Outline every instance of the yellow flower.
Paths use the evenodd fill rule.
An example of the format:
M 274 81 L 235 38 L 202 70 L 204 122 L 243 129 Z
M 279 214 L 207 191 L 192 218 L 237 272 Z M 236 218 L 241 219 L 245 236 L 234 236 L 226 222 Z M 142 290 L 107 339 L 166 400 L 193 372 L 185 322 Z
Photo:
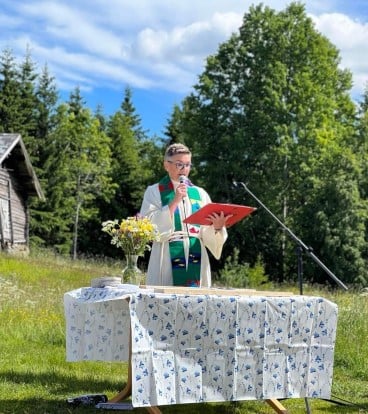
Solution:
M 137 255 L 142 256 L 145 250 L 150 250 L 150 243 L 153 241 L 158 240 L 158 233 L 157 226 L 152 223 L 148 218 L 137 215 L 133 217 L 129 217 L 120 221 L 116 220 L 109 220 L 102 223 L 102 231 L 105 232 L 111 236 L 111 243 L 117 247 L 122 248 L 125 254 Z

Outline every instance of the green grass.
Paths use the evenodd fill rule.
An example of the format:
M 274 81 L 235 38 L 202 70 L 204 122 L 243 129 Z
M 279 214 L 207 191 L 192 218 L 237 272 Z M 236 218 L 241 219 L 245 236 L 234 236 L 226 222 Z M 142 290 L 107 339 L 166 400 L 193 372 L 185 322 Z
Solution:
M 88 413 L 102 412 L 90 407 L 70 408 L 66 403 L 66 398 L 87 393 L 103 393 L 111 397 L 124 386 L 127 376 L 127 363 L 84 362 L 70 363 L 65 361 L 65 327 L 63 297 L 65 292 L 90 284 L 91 279 L 106 274 L 118 274 L 122 268 L 122 263 L 108 264 L 91 260 L 73 262 L 55 257 L 43 257 L 15 258 L 11 256 L 0 254 L 0 414 L 21 413 L 25 414 Z M 304 294 L 322 296 L 338 304 L 339 316 L 333 383 L 333 399 L 342 399 L 355 404 L 354 406 L 343 406 L 324 400 L 308 400 L 312 413 L 368 413 L 368 298 L 352 292 L 318 290 L 306 286 Z M 161 408 L 164 414 L 185 413 L 256 413 L 265 414 L 276 412 L 261 400 L 245 402 L 167 406 Z M 307 412 L 304 399 L 289 399 L 281 402 L 290 412 L 297 414 Z M 297 292 L 296 287 L 282 286 L 278 290 L 291 290 Z M 135 409 L 134 413 L 144 413 L 144 409 Z

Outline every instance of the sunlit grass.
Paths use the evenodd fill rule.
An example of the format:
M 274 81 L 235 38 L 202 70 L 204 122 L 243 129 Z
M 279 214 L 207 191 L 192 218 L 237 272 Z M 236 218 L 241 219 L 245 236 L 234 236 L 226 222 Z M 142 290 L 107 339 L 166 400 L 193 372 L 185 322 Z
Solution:
M 110 397 L 122 388 L 127 378 L 127 363 L 86 362 L 68 363 L 65 359 L 65 326 L 63 302 L 64 293 L 82 286 L 88 286 L 92 278 L 120 273 L 124 263 L 110 263 L 91 260 L 76 261 L 45 255 L 26 258 L 17 258 L 0 254 L 0 414 L 23 413 L 53 414 L 59 413 L 100 412 L 92 408 L 71 409 L 65 402 L 67 397 L 89 393 L 104 393 Z M 307 287 L 305 294 L 322 296 L 336 303 L 339 308 L 338 333 L 336 342 L 333 395 L 361 405 L 368 411 L 368 297 L 356 293 L 339 291 L 333 292 Z M 268 413 L 275 412 L 265 402 L 247 402 L 186 405 L 162 407 L 163 413 Z M 366 412 L 356 406 L 341 406 L 319 400 L 310 400 L 312 413 L 349 413 Z M 293 414 L 305 413 L 305 402 L 301 399 L 292 399 L 282 402 Z M 295 287 L 283 287 L 278 290 L 295 290 Z M 139 413 L 145 410 L 134 410 Z

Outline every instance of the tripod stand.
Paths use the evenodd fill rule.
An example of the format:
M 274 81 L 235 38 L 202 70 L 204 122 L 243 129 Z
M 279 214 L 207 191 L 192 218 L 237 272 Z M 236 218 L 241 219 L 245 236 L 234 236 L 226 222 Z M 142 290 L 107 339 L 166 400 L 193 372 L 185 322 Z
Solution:
M 297 245 L 296 252 L 297 250 L 297 268 L 299 288 L 300 295 L 303 295 L 303 253 L 306 253 L 343 289 L 348 290 L 347 286 L 339 279 L 334 274 L 328 267 L 323 264 L 313 252 L 312 249 L 305 245 L 291 230 L 268 209 L 249 189 L 243 182 L 235 182 L 234 180 L 233 184 L 235 187 L 242 186 L 246 192 L 251 195 L 262 208 L 267 211 L 272 218 L 283 228 L 296 243 Z M 311 413 L 308 400 L 309 399 L 305 398 L 306 410 L 307 414 Z

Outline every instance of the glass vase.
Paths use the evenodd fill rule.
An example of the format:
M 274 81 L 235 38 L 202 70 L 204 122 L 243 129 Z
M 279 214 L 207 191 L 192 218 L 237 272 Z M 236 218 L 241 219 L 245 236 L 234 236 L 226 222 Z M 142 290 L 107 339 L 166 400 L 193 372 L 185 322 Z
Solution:
M 137 264 L 139 255 L 131 255 L 127 254 L 126 257 L 126 267 L 123 269 L 122 274 L 122 283 L 134 284 L 135 285 L 140 285 L 140 284 L 142 280 L 142 271 L 138 268 Z

